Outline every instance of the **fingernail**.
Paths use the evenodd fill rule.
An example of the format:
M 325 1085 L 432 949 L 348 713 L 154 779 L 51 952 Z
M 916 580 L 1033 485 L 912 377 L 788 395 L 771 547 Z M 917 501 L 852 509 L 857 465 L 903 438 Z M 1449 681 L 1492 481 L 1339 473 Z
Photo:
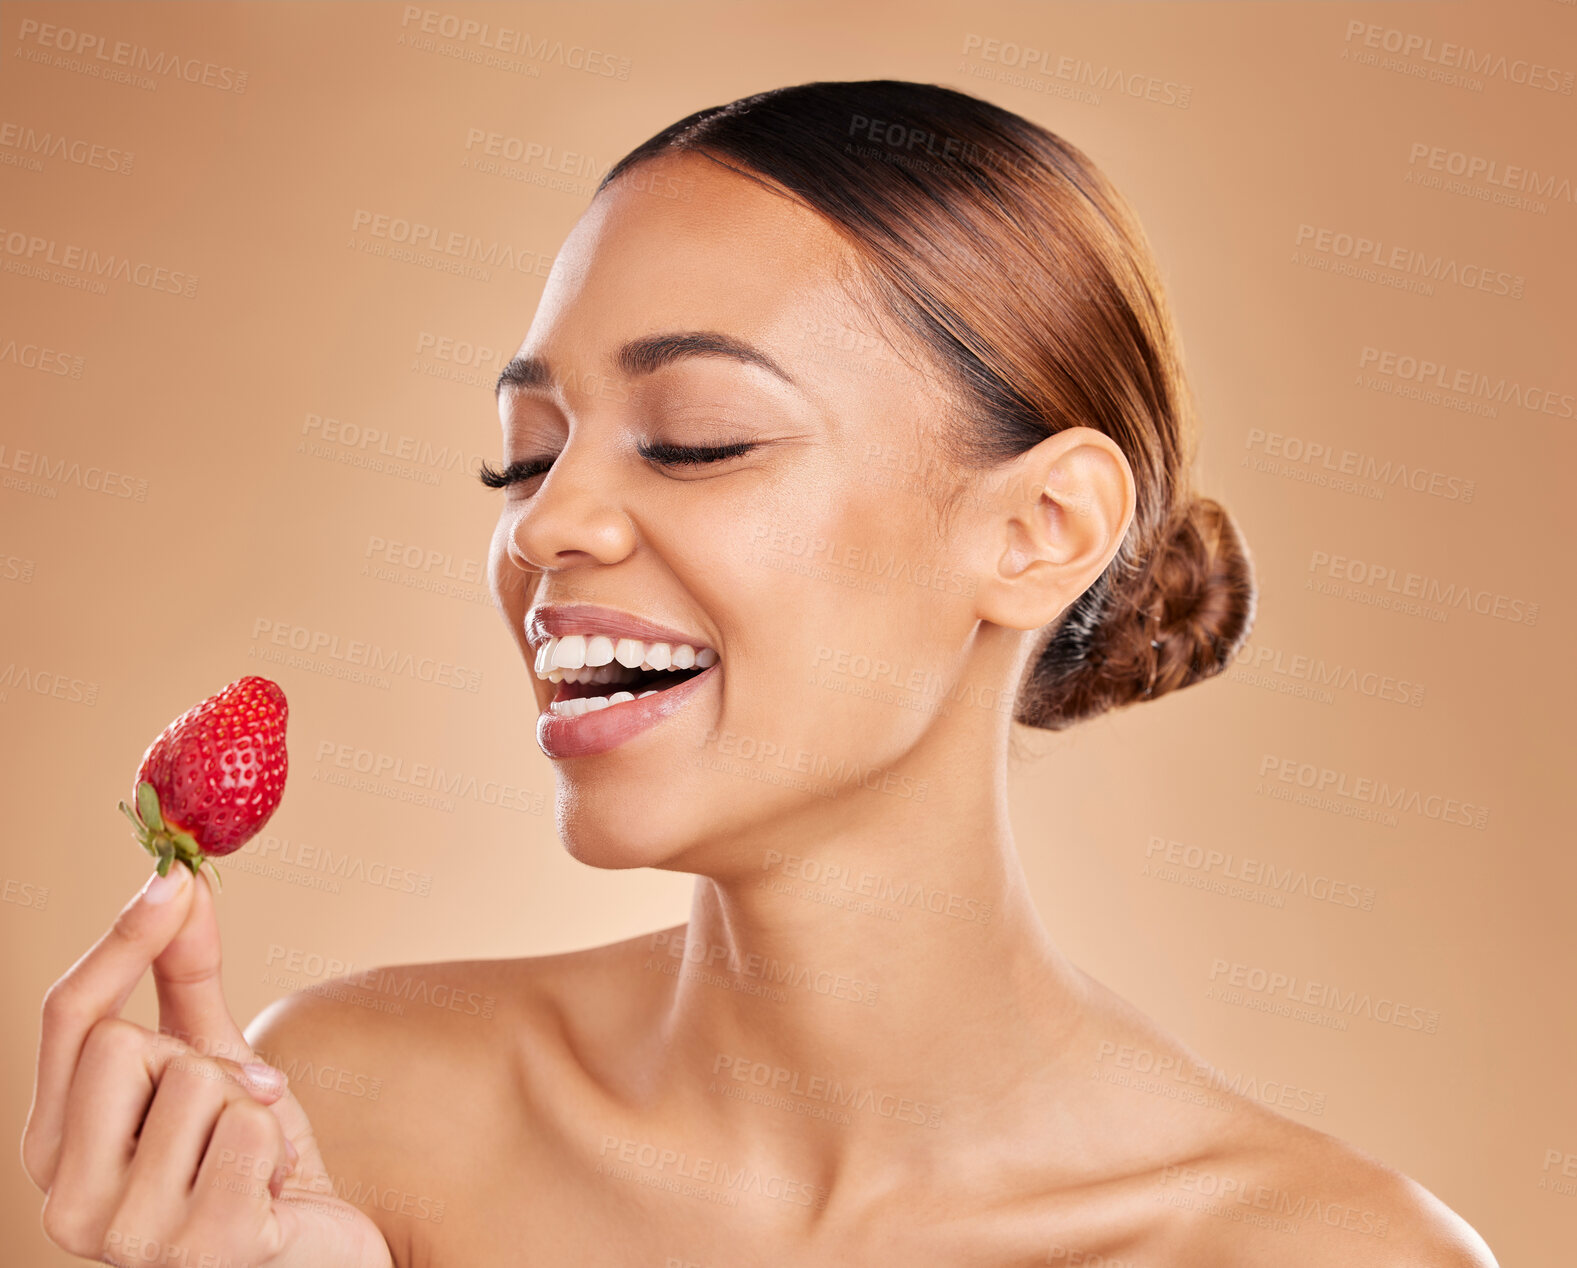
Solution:
M 285 1074 L 276 1068 L 261 1062 L 248 1062 L 242 1066 L 243 1075 L 248 1083 L 262 1093 L 271 1093 L 284 1088 L 286 1080 Z
M 285 1147 L 290 1168 L 294 1168 L 299 1158 L 299 1153 L 288 1137 L 285 1141 Z
M 168 872 L 161 876 L 156 871 L 143 888 L 144 901 L 150 904 L 158 904 L 166 902 L 180 892 L 185 882 L 184 874 L 187 870 L 184 865 L 172 863 Z

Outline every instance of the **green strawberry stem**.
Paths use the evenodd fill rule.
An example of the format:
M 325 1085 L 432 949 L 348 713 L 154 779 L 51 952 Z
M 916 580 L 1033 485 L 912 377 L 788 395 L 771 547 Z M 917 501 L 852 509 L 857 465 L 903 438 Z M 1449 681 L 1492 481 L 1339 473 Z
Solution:
M 156 870 L 160 876 L 167 875 L 170 865 L 177 860 L 183 863 L 196 875 L 203 864 L 208 864 L 221 890 L 222 884 L 216 865 L 205 855 L 196 839 L 188 832 L 164 820 L 160 807 L 157 791 L 149 781 L 141 781 L 136 792 L 137 806 L 135 810 L 124 801 L 117 803 L 132 824 L 140 844 L 157 860 Z

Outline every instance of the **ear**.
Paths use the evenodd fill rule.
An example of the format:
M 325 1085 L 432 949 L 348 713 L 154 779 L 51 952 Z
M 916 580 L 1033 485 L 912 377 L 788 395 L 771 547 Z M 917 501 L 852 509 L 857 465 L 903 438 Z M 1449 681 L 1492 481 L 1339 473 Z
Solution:
M 1133 518 L 1136 503 L 1135 480 L 1126 456 L 1111 438 L 1090 427 L 1074 427 L 1054 434 L 1011 461 L 989 471 L 977 495 L 983 511 L 982 541 L 987 548 L 976 589 L 977 617 L 1008 628 L 1030 631 L 1052 622 L 1098 578 L 1117 552 Z

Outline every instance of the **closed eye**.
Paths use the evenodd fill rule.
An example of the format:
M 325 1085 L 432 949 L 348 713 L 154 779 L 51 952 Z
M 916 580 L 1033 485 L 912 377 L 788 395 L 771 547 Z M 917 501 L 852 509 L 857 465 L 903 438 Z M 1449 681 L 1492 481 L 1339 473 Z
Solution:
M 742 442 L 726 445 L 704 446 L 683 446 L 644 441 L 637 444 L 637 450 L 643 458 L 663 466 L 680 467 L 714 463 L 742 455 L 757 447 L 756 442 Z M 526 481 L 549 470 L 553 459 L 537 458 L 512 461 L 500 471 L 483 460 L 477 477 L 485 487 L 497 489 Z
M 728 445 L 690 447 L 643 441 L 636 446 L 642 457 L 661 465 L 674 466 L 694 465 L 717 462 L 741 455 L 756 447 L 755 442 L 740 442 Z

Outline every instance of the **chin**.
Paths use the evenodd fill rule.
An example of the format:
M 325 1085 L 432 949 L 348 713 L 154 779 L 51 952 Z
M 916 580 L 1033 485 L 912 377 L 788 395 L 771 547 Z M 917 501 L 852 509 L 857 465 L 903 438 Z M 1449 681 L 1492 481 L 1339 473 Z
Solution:
M 556 812 L 558 835 L 570 856 L 588 866 L 610 870 L 668 866 L 695 843 L 678 823 L 673 823 L 661 803 L 628 789 L 593 791 L 571 787 L 561 777 Z
M 556 830 L 569 856 L 588 866 L 615 871 L 643 867 L 715 877 L 747 873 L 757 864 L 754 855 L 742 856 L 739 841 L 754 839 L 763 821 L 761 806 L 749 803 L 731 804 L 725 800 L 727 789 L 705 794 L 697 786 L 678 779 L 665 782 L 660 792 L 630 784 L 597 783 L 587 788 L 567 778 L 560 769 L 556 805 Z M 788 805 L 769 809 L 765 823 L 789 811 Z

